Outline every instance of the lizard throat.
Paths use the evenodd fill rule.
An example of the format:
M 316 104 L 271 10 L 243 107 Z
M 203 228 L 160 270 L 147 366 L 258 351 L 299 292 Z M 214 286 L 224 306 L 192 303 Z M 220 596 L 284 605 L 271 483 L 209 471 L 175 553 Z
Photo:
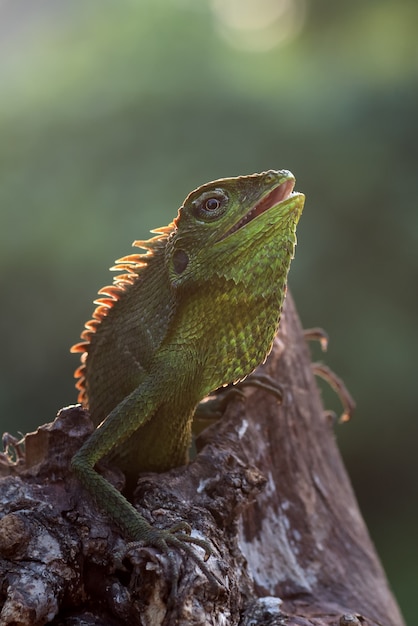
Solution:
M 291 195 L 294 187 L 295 181 L 291 179 L 285 181 L 276 187 L 264 197 L 255 205 L 235 224 L 221 237 L 221 240 L 228 237 L 260 215 L 283 201 L 288 199 Z

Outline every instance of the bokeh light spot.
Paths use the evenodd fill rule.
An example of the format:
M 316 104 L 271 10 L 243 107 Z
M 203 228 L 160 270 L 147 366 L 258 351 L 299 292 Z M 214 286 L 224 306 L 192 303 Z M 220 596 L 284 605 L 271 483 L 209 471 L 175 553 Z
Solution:
M 211 0 L 211 6 L 216 22 L 216 26 L 220 34 L 231 46 L 248 51 L 266 51 L 290 40 L 297 36 L 304 23 L 306 11 L 306 0 Z

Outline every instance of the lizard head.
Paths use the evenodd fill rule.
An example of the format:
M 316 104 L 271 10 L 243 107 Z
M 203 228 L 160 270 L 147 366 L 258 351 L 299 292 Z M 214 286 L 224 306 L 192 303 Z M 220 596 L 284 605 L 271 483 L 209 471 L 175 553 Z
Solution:
M 236 282 L 247 282 L 254 273 L 251 269 L 263 260 L 282 269 L 286 276 L 296 241 L 295 229 L 304 205 L 304 195 L 294 192 L 295 177 L 287 170 L 270 170 L 259 174 L 221 179 L 205 184 L 189 194 L 174 221 L 174 227 L 167 246 L 167 263 L 172 284 L 177 287 L 192 282 L 206 281 L 212 274 L 232 279 Z

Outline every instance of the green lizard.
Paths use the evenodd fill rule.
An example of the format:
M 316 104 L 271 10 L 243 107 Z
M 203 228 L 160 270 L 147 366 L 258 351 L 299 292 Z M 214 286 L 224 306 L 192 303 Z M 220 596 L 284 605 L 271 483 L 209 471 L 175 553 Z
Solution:
M 288 170 L 270 171 L 259 174 L 218 180 L 205 184 L 189 194 L 171 225 L 153 231 L 158 236 L 133 243 L 147 252 L 120 258 L 113 269 L 125 272 L 115 278 L 113 285 L 103 288 L 91 321 L 87 322 L 81 337 L 84 341 L 72 347 L 72 352 L 82 352 L 81 365 L 76 371 L 79 400 L 89 411 L 96 429 L 72 460 L 72 469 L 99 506 L 120 528 L 128 539 L 157 547 L 170 556 L 170 548 L 180 548 L 192 557 L 213 583 L 214 577 L 189 544 L 195 544 L 205 549 L 205 561 L 211 553 L 208 542 L 191 536 L 186 522 L 166 531 L 151 526 L 116 488 L 95 471 L 94 465 L 104 457 L 121 467 L 132 487 L 141 471 L 163 472 L 187 462 L 193 415 L 198 404 L 207 394 L 224 385 L 241 381 L 268 356 L 277 327 L 286 290 L 286 280 L 296 241 L 295 229 L 303 208 L 304 195 L 293 192 L 295 179 Z

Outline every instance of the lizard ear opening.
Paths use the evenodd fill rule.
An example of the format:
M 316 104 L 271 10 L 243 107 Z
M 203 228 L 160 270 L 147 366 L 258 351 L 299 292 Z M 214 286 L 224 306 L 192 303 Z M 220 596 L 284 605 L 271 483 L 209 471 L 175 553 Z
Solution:
M 172 259 L 174 271 L 178 274 L 182 274 L 187 267 L 189 262 L 189 258 L 187 254 L 184 250 L 179 249 L 174 251 Z

